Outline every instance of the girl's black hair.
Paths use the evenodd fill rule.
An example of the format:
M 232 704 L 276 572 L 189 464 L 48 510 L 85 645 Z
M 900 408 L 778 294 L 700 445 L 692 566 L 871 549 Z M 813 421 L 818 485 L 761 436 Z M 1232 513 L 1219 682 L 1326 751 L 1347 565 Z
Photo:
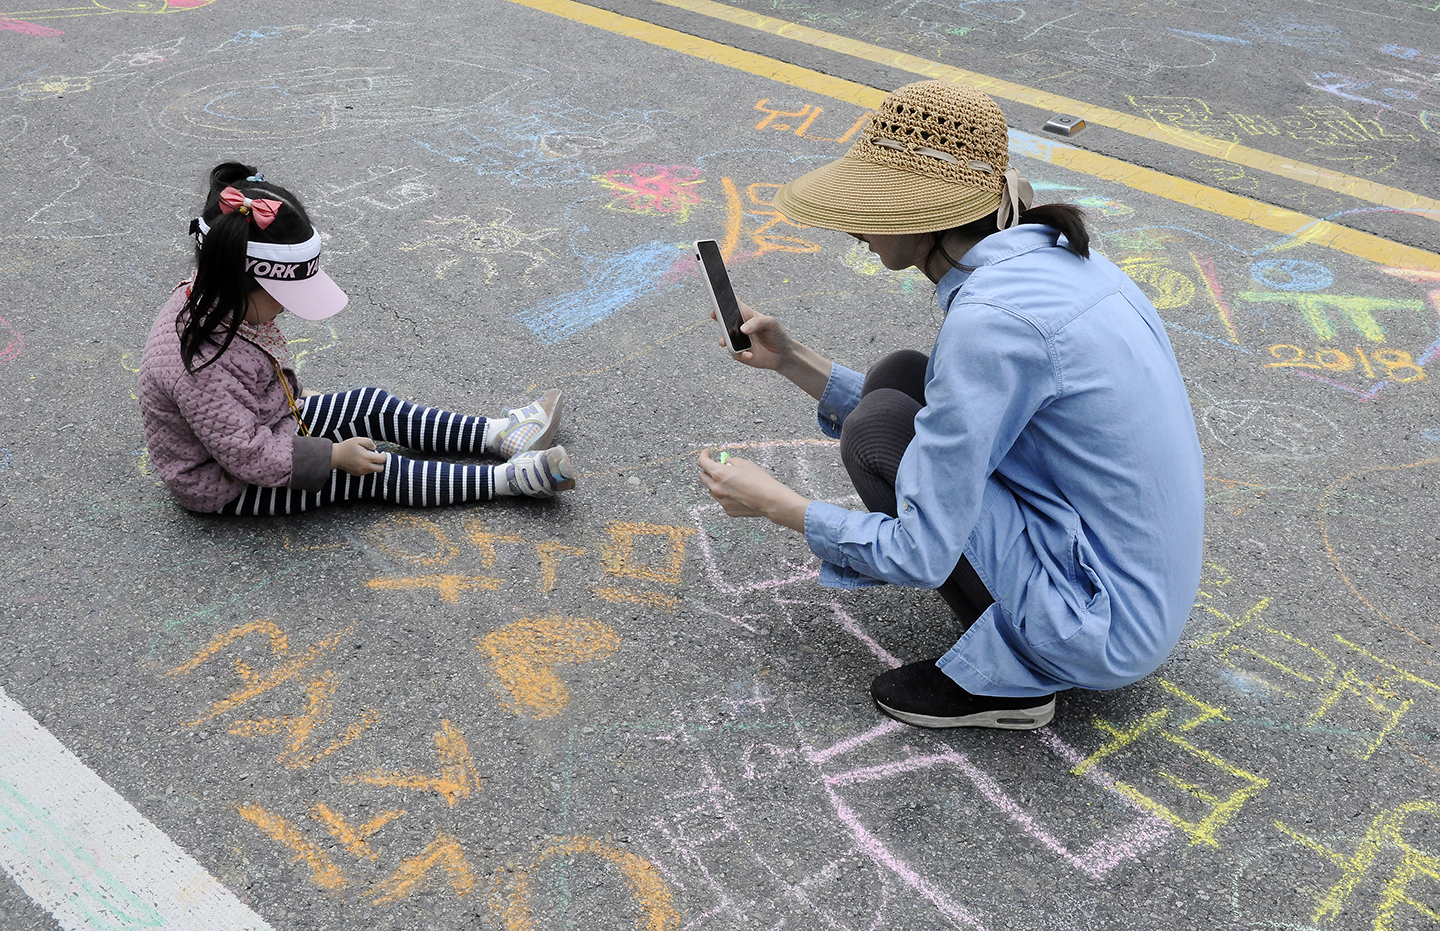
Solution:
M 1023 224 L 1034 224 L 1048 226 L 1057 233 L 1056 242 L 1060 234 L 1066 238 L 1066 249 L 1081 258 L 1088 259 L 1090 238 L 1082 210 L 1074 205 L 1064 204 L 1047 204 L 1034 206 L 1020 213 L 1019 222 Z M 970 240 L 977 240 L 998 232 L 998 211 L 954 229 L 936 233 L 936 247 L 947 263 L 955 267 L 960 267 L 958 263 L 948 255 L 940 244 L 949 233 L 954 232 Z
M 248 242 L 297 243 L 308 241 L 314 232 L 310 219 L 299 199 L 283 187 L 261 179 L 255 168 L 236 162 L 225 162 L 211 169 L 206 203 L 202 216 L 210 230 L 196 250 L 196 271 L 188 299 L 176 322 L 182 360 L 188 372 L 196 372 L 215 362 L 231 345 L 244 318 L 250 294 L 261 285 L 247 272 L 246 255 Z M 262 230 L 240 211 L 225 213 L 220 208 L 220 193 L 227 187 L 234 187 L 249 198 L 276 200 L 284 204 L 268 227 Z M 198 366 L 195 362 L 207 345 L 219 348 Z

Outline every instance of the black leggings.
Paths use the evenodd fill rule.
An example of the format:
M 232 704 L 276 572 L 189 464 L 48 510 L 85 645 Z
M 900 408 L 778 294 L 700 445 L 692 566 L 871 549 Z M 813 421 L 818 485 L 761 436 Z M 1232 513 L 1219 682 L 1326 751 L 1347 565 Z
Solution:
M 840 447 L 842 461 L 862 501 L 870 511 L 897 517 L 896 475 L 903 454 L 915 435 L 914 418 L 924 405 L 924 382 L 928 356 L 913 350 L 902 350 L 885 357 L 870 369 L 864 381 L 861 400 L 844 422 Z M 967 629 L 995 601 L 963 554 L 947 580 L 937 590 Z

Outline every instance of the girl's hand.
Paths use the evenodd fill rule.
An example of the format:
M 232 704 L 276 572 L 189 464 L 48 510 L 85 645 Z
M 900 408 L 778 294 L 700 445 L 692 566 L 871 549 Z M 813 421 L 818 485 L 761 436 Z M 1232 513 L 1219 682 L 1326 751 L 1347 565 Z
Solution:
M 353 437 L 332 445 L 331 469 L 342 469 L 351 475 L 359 477 L 383 471 L 387 460 L 385 454 L 377 452 L 374 441 L 366 437 Z
M 737 360 L 752 367 L 774 370 L 780 369 L 799 346 L 775 317 L 759 314 L 743 302 L 737 302 L 743 319 L 741 330 L 751 337 L 752 348 L 735 354 Z M 717 319 L 716 312 L 712 307 L 711 318 Z M 723 335 L 719 340 L 722 347 L 726 345 Z
M 708 449 L 702 451 L 698 461 L 702 482 L 714 499 L 720 503 L 729 517 L 764 517 L 776 523 L 804 533 L 804 514 L 810 502 L 774 478 L 752 461 L 731 457 L 723 464 L 712 458 Z

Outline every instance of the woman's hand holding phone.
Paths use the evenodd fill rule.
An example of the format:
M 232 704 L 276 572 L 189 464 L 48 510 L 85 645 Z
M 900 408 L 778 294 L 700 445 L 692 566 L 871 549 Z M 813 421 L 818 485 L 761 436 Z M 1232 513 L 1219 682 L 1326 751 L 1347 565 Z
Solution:
M 794 339 L 775 317 L 758 313 L 744 303 L 737 301 L 743 320 L 740 330 L 751 338 L 751 348 L 734 354 L 736 360 L 751 367 L 777 371 L 818 401 L 822 396 L 830 376 L 832 363 Z M 726 345 L 723 335 L 720 340 L 722 348 Z M 712 308 L 712 319 L 717 319 Z
M 751 337 L 751 348 L 734 354 L 736 360 L 755 368 L 779 370 L 797 345 L 776 318 L 758 313 L 743 302 L 737 301 L 743 320 L 740 330 Z M 721 336 L 718 342 L 722 348 L 726 347 L 726 340 Z M 716 312 L 712 309 L 711 313 L 712 319 L 716 319 Z

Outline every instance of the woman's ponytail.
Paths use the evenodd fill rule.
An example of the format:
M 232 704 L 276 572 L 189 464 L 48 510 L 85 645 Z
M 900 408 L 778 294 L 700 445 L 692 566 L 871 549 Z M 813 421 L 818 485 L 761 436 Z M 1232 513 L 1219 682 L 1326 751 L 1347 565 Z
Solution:
M 308 215 L 296 197 L 284 188 L 264 181 L 253 167 L 236 162 L 224 162 L 210 171 L 208 195 L 202 217 L 208 228 L 196 248 L 196 272 L 187 301 L 177 321 L 181 358 L 188 372 L 196 372 L 215 362 L 231 345 L 247 312 L 250 296 L 260 285 L 247 269 L 247 249 L 251 240 L 280 243 L 304 242 L 314 234 Z M 248 196 L 279 201 L 284 205 L 264 231 L 240 211 L 223 212 L 219 200 L 226 187 L 235 187 Z M 195 364 L 207 346 L 217 347 L 200 365 Z
M 1065 238 L 1067 242 L 1066 248 L 1078 257 L 1088 259 L 1090 236 L 1084 220 L 1084 212 L 1078 207 L 1068 204 L 1047 204 L 1033 207 L 1020 213 L 1019 221 L 1022 224 L 1036 224 L 1048 226 L 1060 232 Z
M 1019 223 L 1042 225 L 1049 227 L 1065 237 L 1066 249 L 1082 259 L 1088 259 L 1090 238 L 1082 210 L 1074 205 L 1064 204 L 1046 204 L 1029 208 L 1019 213 Z M 936 233 L 936 247 L 945 261 L 953 267 L 973 271 L 963 266 L 947 254 L 941 245 L 945 237 L 951 233 L 957 233 L 966 240 L 978 240 L 999 232 L 997 213 L 992 213 L 954 229 Z

